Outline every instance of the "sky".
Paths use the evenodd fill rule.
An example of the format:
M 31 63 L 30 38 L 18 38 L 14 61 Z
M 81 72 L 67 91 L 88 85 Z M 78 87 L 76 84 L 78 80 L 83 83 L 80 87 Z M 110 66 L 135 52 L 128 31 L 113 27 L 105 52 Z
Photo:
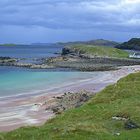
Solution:
M 125 41 L 133 37 L 140 37 L 140 0 L 0 0 L 0 43 L 40 43 L 62 42 L 82 40 L 103 39 L 118 41 L 120 42 Z

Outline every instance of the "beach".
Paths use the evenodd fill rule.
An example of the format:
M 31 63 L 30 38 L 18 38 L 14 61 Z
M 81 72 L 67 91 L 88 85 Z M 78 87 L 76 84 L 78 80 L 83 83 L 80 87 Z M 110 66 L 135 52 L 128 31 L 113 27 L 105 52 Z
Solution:
M 1 132 L 5 131 L 9 131 L 25 126 L 36 126 L 44 124 L 46 121 L 54 117 L 55 117 L 55 112 L 54 114 L 52 110 L 46 109 L 49 107 L 54 105 L 55 104 L 54 97 L 61 96 L 65 93 L 68 92 L 73 92 L 75 93 L 84 90 L 91 92 L 92 94 L 96 94 L 102 90 L 107 86 L 115 83 L 121 78 L 126 76 L 131 73 L 139 72 L 140 70 L 140 66 L 124 66 L 117 70 L 104 72 L 104 74 L 100 75 L 99 74 L 96 78 L 80 79 L 75 83 L 74 82 L 56 87 L 52 88 L 51 89 L 38 94 L 22 95 L 7 97 L 0 98 L 0 130 Z

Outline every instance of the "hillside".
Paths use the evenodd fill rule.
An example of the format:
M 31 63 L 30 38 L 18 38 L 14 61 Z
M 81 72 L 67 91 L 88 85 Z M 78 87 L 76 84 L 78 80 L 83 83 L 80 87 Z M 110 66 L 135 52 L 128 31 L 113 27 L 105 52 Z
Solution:
M 0 134 L 0 138 L 3 140 L 46 140 L 44 139 L 51 140 L 59 140 L 57 139 L 66 140 L 89 140 L 93 139 L 98 140 L 139 140 L 140 134 L 140 105 L 139 101 L 140 97 L 140 73 L 135 73 L 137 74 L 132 74 L 118 81 L 116 84 L 109 86 L 101 92 L 96 95 L 87 103 L 79 108 L 69 110 L 46 123 L 46 124 L 40 127 L 33 127 L 21 128 L 14 131 L 8 133 Z
M 133 38 L 127 42 L 125 42 L 121 44 L 116 46 L 116 48 L 122 49 L 135 50 L 140 50 L 140 38 Z
M 58 43 L 65 46 L 70 45 L 81 44 L 90 45 L 101 46 L 112 47 L 116 47 L 114 46 L 119 45 L 119 43 L 114 41 L 112 41 L 101 39 L 96 39 L 98 40 L 83 41 L 67 42 L 68 43 Z
M 122 50 L 115 48 L 106 47 L 102 46 L 86 45 L 81 44 L 79 45 L 73 45 L 69 47 L 65 47 L 62 51 L 62 55 L 72 54 L 75 55 L 73 54 L 78 55 L 83 55 L 87 56 L 91 57 L 89 56 L 100 57 L 108 57 L 123 58 L 128 58 L 128 53 Z

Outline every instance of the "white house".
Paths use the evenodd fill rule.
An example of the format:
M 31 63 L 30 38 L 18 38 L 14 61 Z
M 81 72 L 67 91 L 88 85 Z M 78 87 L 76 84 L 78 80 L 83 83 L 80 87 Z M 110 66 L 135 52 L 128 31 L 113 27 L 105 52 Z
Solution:
M 131 54 L 130 53 L 129 58 L 136 58 L 140 59 L 140 53 L 133 53 L 135 54 Z

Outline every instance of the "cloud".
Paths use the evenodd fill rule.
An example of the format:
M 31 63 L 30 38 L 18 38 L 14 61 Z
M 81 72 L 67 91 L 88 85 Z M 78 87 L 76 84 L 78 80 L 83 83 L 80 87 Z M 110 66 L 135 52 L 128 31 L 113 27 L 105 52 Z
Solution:
M 36 29 L 43 28 L 47 33 L 47 29 L 52 30 L 66 31 L 71 30 L 76 31 L 87 31 L 91 30 L 92 31 L 97 30 L 101 32 L 103 31 L 114 32 L 114 33 L 119 32 L 124 32 L 139 33 L 140 23 L 140 10 L 139 8 L 140 0 L 70 0 L 23 0 L 25 1 L 19 0 L 5 0 L 0 2 L 1 7 L 0 12 L 0 29 L 4 28 L 7 26 L 10 32 L 9 27 L 14 27 L 23 29 L 24 28 L 33 32 L 32 29 Z

